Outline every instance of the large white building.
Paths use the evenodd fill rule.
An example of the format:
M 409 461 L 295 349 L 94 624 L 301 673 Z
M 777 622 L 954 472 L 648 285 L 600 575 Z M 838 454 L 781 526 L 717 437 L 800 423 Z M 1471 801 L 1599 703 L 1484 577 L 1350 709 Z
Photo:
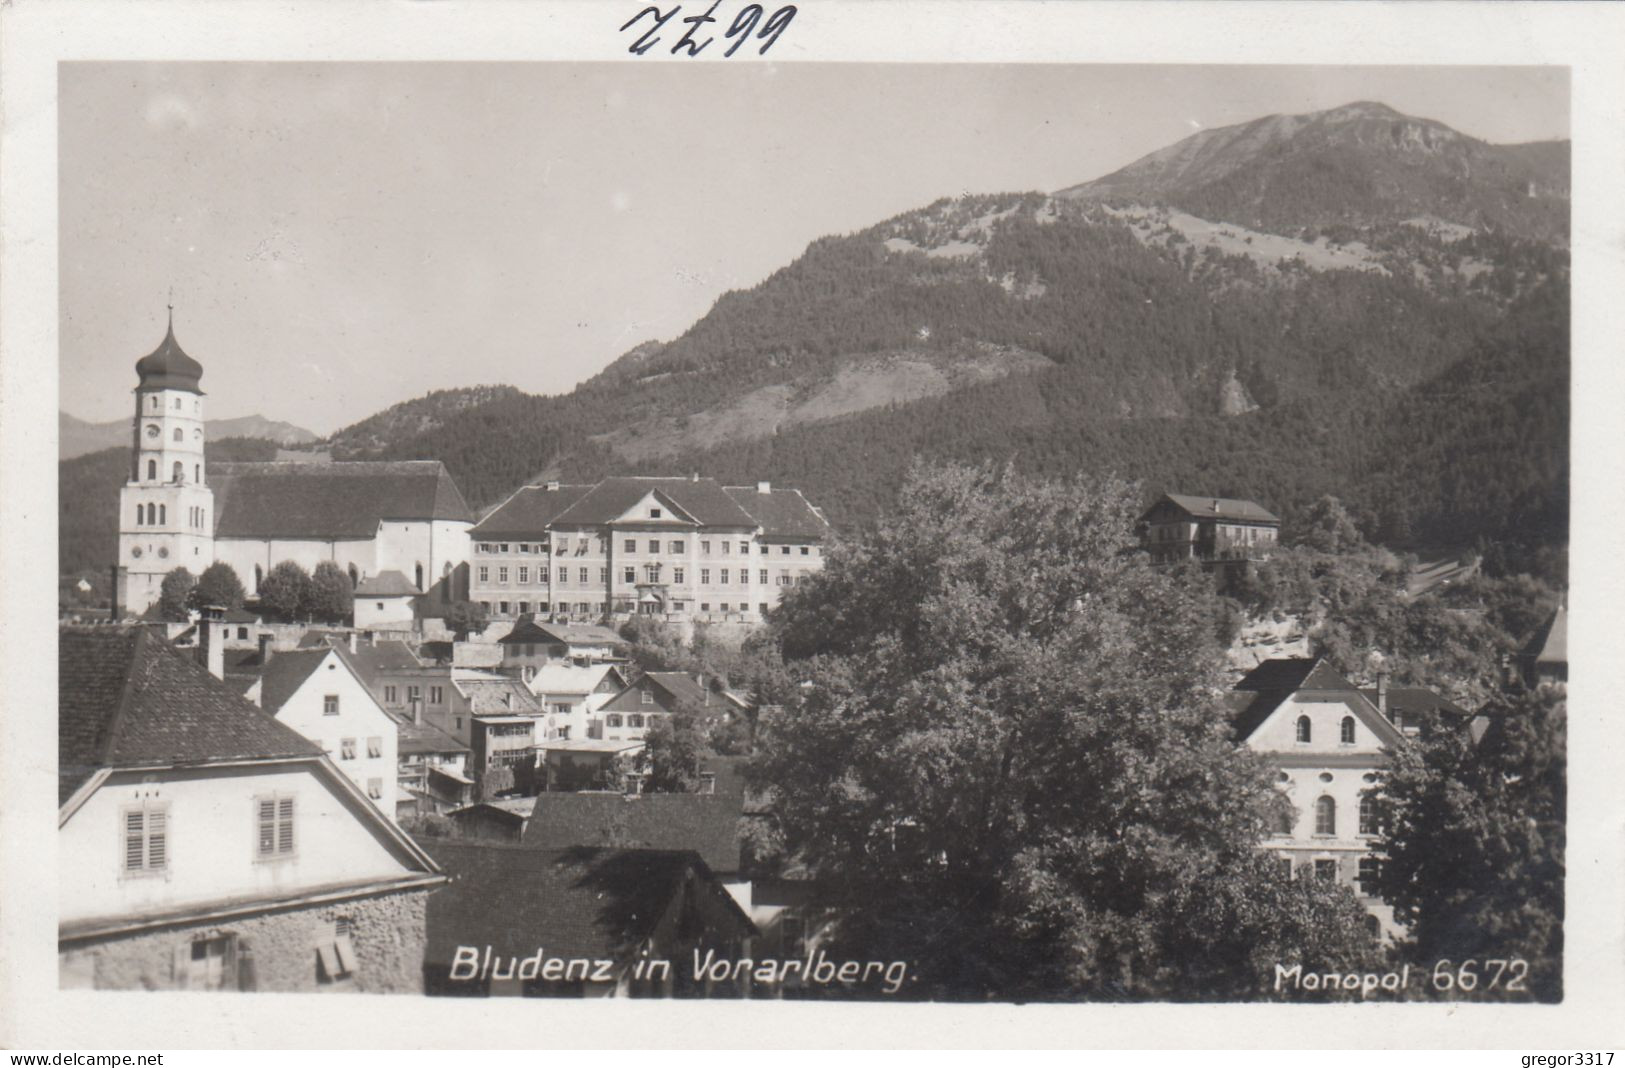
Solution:
M 130 614 L 141 614 L 158 600 L 164 575 L 179 566 L 197 575 L 217 560 L 231 564 L 251 596 L 276 563 L 294 560 L 309 571 L 323 561 L 333 561 L 357 583 L 387 571 L 399 571 L 420 595 L 417 607 L 467 598 L 468 533 L 474 518 L 448 472 L 439 461 L 310 463 L 290 462 L 206 464 L 201 364 L 185 353 L 175 339 L 172 322 L 160 347 L 137 363 L 131 475 L 120 496 L 117 603 Z

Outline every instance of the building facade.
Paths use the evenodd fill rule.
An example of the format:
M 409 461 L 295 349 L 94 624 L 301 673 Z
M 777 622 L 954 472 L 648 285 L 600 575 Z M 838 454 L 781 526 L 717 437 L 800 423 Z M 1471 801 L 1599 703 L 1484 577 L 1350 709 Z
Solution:
M 775 606 L 783 592 L 821 568 L 829 534 L 828 521 L 795 490 L 774 490 L 768 482 L 752 487 L 727 487 L 698 478 L 612 478 L 588 487 L 550 483 L 522 488 L 471 530 L 470 595 L 497 620 L 532 615 L 559 620 L 625 619 L 635 615 L 673 621 L 756 622 Z
M 1171 563 L 1186 560 L 1209 562 L 1240 561 L 1266 558 L 1278 543 L 1280 519 L 1253 501 L 1221 498 L 1198 497 L 1167 493 L 1143 514 L 1140 521 L 1142 545 L 1157 563 Z
M 308 740 L 251 704 L 148 628 L 65 629 L 59 640 L 59 981 L 65 988 L 421 992 L 427 892 L 446 882 L 432 861 Z

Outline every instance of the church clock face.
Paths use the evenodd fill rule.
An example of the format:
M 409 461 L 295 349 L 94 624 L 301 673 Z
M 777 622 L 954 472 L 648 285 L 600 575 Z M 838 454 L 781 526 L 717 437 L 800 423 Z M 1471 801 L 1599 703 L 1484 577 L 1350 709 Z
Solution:
M 169 554 L 167 547 L 159 547 L 156 552 L 160 558 L 167 558 Z
M 132 547 L 131 552 L 132 557 L 138 559 L 142 556 L 142 549 L 138 546 Z
M 158 437 L 160 433 L 160 429 L 155 425 L 148 425 L 145 432 L 147 437 L 150 439 L 154 439 Z

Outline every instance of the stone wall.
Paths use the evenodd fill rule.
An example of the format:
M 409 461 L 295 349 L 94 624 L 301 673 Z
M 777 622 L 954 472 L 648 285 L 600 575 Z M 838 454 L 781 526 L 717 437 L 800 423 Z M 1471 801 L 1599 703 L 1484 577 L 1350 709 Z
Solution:
M 233 934 L 252 960 L 252 976 L 227 987 L 280 992 L 315 992 L 332 989 L 368 993 L 422 993 L 427 890 L 415 890 L 371 896 L 305 908 L 281 910 L 215 923 L 171 927 L 129 935 L 80 941 L 58 947 L 62 986 L 126 990 L 168 990 L 187 985 L 191 943 Z M 332 942 L 334 925 L 342 916 L 350 919 L 356 968 L 352 978 L 335 983 L 318 983 L 317 946 Z

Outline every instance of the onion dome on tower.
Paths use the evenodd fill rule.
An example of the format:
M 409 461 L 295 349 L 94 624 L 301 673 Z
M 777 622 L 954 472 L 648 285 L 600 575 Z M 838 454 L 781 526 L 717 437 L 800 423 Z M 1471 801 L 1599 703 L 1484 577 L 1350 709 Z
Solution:
M 202 365 L 184 352 L 176 340 L 173 331 L 173 307 L 169 311 L 169 325 L 164 339 L 159 347 L 136 363 L 136 369 L 140 379 L 138 389 L 143 391 L 166 390 L 179 390 L 201 394 L 200 381 L 203 370 Z

